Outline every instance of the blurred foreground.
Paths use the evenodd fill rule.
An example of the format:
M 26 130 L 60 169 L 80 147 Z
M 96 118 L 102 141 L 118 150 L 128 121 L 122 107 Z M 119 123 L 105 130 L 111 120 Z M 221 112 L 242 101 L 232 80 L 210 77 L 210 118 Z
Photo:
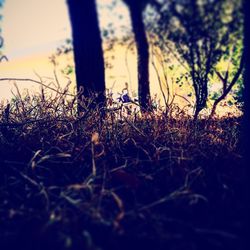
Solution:
M 143 116 L 134 111 L 128 113 L 126 108 L 108 109 L 104 118 L 102 110 L 93 106 L 91 100 L 82 103 L 82 115 L 76 113 L 76 98 L 65 98 L 65 93 L 58 93 L 53 98 L 45 95 L 42 88 L 41 95 L 21 97 L 17 95 L 11 103 L 0 107 L 1 120 L 0 125 L 0 187 L 1 193 L 0 216 L 2 220 L 0 227 L 0 249 L 19 249 L 33 250 L 52 249 L 84 249 L 88 250 L 107 249 L 156 249 L 184 250 L 201 249 L 241 249 L 241 240 L 244 209 L 243 204 L 242 159 L 238 144 L 241 118 L 203 119 L 195 121 L 184 112 L 174 106 L 167 112 L 146 112 Z

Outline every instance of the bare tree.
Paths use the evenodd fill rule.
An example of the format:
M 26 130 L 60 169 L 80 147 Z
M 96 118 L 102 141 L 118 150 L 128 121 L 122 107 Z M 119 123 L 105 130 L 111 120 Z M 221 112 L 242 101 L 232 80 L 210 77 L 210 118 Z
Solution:
M 208 96 L 208 89 L 209 75 L 213 72 L 216 65 L 221 58 L 226 52 L 227 46 L 231 41 L 231 35 L 239 26 L 239 21 L 237 14 L 240 7 L 240 1 L 236 0 L 222 0 L 218 1 L 214 0 L 204 0 L 200 1 L 196 0 L 171 0 L 167 1 L 163 1 L 162 6 L 159 10 L 161 17 L 158 23 L 157 32 L 160 32 L 166 43 L 168 43 L 176 49 L 181 58 L 188 66 L 190 75 L 192 79 L 196 100 L 194 117 L 196 120 L 201 110 L 205 108 Z
M 229 69 L 223 74 L 216 70 L 215 71 L 215 72 L 222 83 L 222 94 L 214 101 L 210 115 L 210 119 L 211 118 L 216 114 L 216 109 L 219 103 L 226 98 L 239 79 L 243 70 L 244 66 L 244 56 L 242 55 L 240 62 L 240 64 L 233 78 L 229 82 Z

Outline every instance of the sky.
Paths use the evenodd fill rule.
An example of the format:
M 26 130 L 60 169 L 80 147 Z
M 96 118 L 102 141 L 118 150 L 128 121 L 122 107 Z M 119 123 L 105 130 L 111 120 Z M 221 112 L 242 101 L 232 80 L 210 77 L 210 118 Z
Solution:
M 36 78 L 34 71 L 40 75 L 52 76 L 53 69 L 49 63 L 48 58 L 63 41 L 71 36 L 69 20 L 66 5 L 64 0 L 6 0 L 1 11 L 3 16 L 1 23 L 2 35 L 4 38 L 4 46 L 0 51 L 8 57 L 9 62 L 2 62 L 0 65 L 0 74 L 2 78 L 7 77 L 32 78 L 32 79 Z M 9 82 L 0 82 L 0 100 L 12 98 L 13 83 Z M 20 89 L 34 89 L 38 87 L 30 84 L 21 83 L 19 85 Z
M 1 11 L 3 15 L 3 20 L 1 21 L 2 35 L 4 38 L 4 47 L 1 51 L 8 57 L 9 61 L 0 63 L 0 73 L 1 77 L 35 78 L 34 72 L 44 76 L 53 77 L 53 69 L 51 64 L 49 64 L 48 57 L 55 52 L 58 47 L 64 43 L 66 39 L 71 38 L 71 28 L 67 9 L 66 0 L 5 0 L 4 7 Z M 118 35 L 123 33 L 122 26 L 130 27 L 128 10 L 123 3 L 119 0 L 115 9 L 110 15 L 110 10 L 106 7 L 110 6 L 113 0 L 97 0 L 99 20 L 101 31 L 108 27 L 109 23 L 113 23 L 116 29 Z M 113 84 L 115 78 L 118 85 L 128 81 L 128 74 L 124 64 L 125 50 L 120 50 L 116 54 L 116 67 L 112 72 L 108 72 L 107 81 L 109 85 Z M 4 84 L 0 83 L 0 98 L 11 96 L 11 84 Z M 22 83 L 20 86 L 26 88 L 31 86 Z M 136 72 L 134 72 L 134 81 L 136 81 Z M 123 18 L 119 18 L 122 13 Z M 131 59 L 133 60 L 135 64 L 135 59 Z
M 70 37 L 70 26 L 66 6 L 64 0 L 6 0 L 3 9 L 2 32 L 5 42 L 4 53 L 9 56 L 9 60 L 36 53 L 45 53 L 53 50 L 54 49 L 67 38 Z
M 66 4 L 66 0 L 5 0 L 3 11 L 2 30 L 2 34 L 5 40 L 4 52 L 11 59 L 18 58 L 36 53 L 46 53 L 54 50 L 67 39 L 71 37 L 71 29 Z M 117 16 L 113 14 L 111 15 L 105 6 L 111 5 L 112 0 L 98 0 L 98 8 L 100 25 L 103 29 L 108 23 L 112 22 L 117 24 Z M 127 10 L 124 5 L 118 3 L 118 7 L 116 12 L 127 14 Z M 128 18 L 124 21 L 127 22 Z

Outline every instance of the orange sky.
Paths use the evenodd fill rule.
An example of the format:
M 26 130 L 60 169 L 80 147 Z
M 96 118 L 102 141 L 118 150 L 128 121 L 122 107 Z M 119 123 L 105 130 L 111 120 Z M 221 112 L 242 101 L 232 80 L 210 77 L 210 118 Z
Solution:
M 37 79 L 35 72 L 41 76 L 53 78 L 53 65 L 49 62 L 48 58 L 56 49 L 61 44 L 67 39 L 71 37 L 71 30 L 65 0 L 45 0 L 41 1 L 35 0 L 6 0 L 3 11 L 2 34 L 5 40 L 5 44 L 3 52 L 8 56 L 10 62 L 4 62 L 0 64 L 0 78 L 11 77 L 30 78 Z M 106 70 L 106 84 L 108 89 L 114 85 L 113 92 L 120 92 L 127 81 L 131 91 L 137 92 L 137 76 L 136 55 L 129 53 L 127 58 L 128 62 L 128 67 L 125 62 L 126 49 L 123 47 L 116 47 L 114 54 L 116 59 L 112 62 L 114 66 L 112 70 Z M 122 25 L 130 29 L 129 15 L 127 9 L 121 0 L 112 15 L 106 6 L 110 4 L 113 0 L 97 0 L 100 25 L 102 30 L 111 22 L 114 22 L 117 34 L 122 34 Z M 156 93 L 163 102 L 156 73 L 151 64 L 150 67 L 150 72 L 151 92 L 152 96 Z M 13 84 L 6 82 L 0 82 L 0 99 L 8 99 L 12 97 Z M 65 57 L 59 57 L 60 65 L 57 69 L 60 82 L 63 86 L 68 82 L 64 75 L 60 74 L 60 70 L 68 64 L 74 65 L 72 55 L 66 62 Z M 28 89 L 34 91 L 38 89 L 37 85 L 22 82 L 17 84 L 21 90 Z M 162 80 L 164 79 L 161 68 L 158 64 L 158 69 Z M 74 75 L 71 75 L 72 83 L 72 91 L 75 85 Z M 187 96 L 187 89 L 182 89 L 180 94 Z M 118 18 L 120 14 L 124 15 L 122 19 Z M 106 54 L 105 57 L 110 56 Z
M 9 77 L 36 78 L 34 71 L 41 75 L 50 77 L 53 76 L 53 68 L 52 64 L 48 63 L 48 58 L 66 39 L 71 37 L 71 31 L 67 9 L 66 0 L 45 0 L 41 1 L 33 0 L 6 0 L 3 10 L 2 34 L 5 40 L 3 53 L 9 57 L 9 62 L 4 62 L 0 64 L 0 71 L 1 77 Z M 112 0 L 97 0 L 100 25 L 101 29 L 105 29 L 110 22 L 115 23 L 116 30 L 118 34 L 122 33 L 120 26 L 124 25 L 130 27 L 127 8 L 120 2 L 111 16 L 107 6 L 111 4 Z M 118 88 L 123 87 L 124 82 L 128 80 L 128 72 L 124 62 L 125 51 L 119 49 L 116 54 L 115 69 L 111 72 L 107 72 L 107 84 L 109 88 L 114 81 L 114 77 L 116 80 L 116 85 Z M 0 83 L 0 98 L 9 98 L 11 95 L 11 84 L 4 83 Z M 19 85 L 21 89 L 32 86 L 23 83 Z M 131 69 L 134 78 L 133 82 L 136 82 L 135 71 L 136 67 Z M 122 14 L 124 18 L 120 20 L 117 16 Z M 65 64 L 62 58 L 60 58 L 61 64 Z M 73 58 L 70 63 L 73 64 Z M 134 59 L 132 59 L 134 65 Z
M 3 9 L 2 34 L 5 39 L 5 44 L 4 51 L 10 59 L 31 55 L 38 53 L 46 53 L 52 51 L 67 38 L 71 38 L 71 29 L 66 4 L 66 0 L 5 0 L 4 8 Z M 118 4 L 115 10 L 110 15 L 110 11 L 107 7 L 111 4 L 112 0 L 97 0 L 99 19 L 101 28 L 105 28 L 112 21 L 118 29 L 116 31 L 118 35 L 121 31 L 119 25 L 123 25 L 130 26 L 127 9 L 121 0 L 118 0 Z M 122 14 L 124 18 L 119 20 L 118 16 L 118 15 Z

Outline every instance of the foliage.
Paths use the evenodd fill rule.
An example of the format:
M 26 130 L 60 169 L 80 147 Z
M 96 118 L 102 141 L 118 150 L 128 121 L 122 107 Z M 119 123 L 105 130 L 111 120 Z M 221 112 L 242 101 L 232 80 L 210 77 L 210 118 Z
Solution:
M 199 112 L 205 107 L 208 95 L 208 88 L 209 74 L 212 74 L 216 65 L 224 55 L 228 53 L 228 47 L 232 42 L 238 29 L 242 23 L 242 16 L 240 12 L 241 5 L 241 1 L 235 0 L 224 0 L 220 1 L 210 0 L 193 1 L 189 0 L 173 0 L 171 1 L 163 2 L 162 7 L 158 10 L 162 16 L 159 19 L 158 26 L 154 29 L 166 43 L 173 42 L 169 44 L 174 47 L 183 60 L 188 65 L 190 74 L 192 78 L 196 97 L 196 109 L 195 116 L 198 116 Z

